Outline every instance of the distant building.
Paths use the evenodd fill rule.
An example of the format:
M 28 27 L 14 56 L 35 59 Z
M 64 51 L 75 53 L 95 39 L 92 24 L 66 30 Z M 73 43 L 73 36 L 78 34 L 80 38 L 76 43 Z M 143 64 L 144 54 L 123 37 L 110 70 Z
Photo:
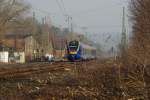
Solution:
M 17 40 L 13 39 L 1 39 L 2 43 L 0 46 L 0 49 L 6 51 L 4 50 L 9 51 L 9 49 L 12 50 L 12 49 L 16 51 L 24 51 L 24 39 L 15 39 Z
M 48 42 L 43 40 L 42 42 L 37 41 L 36 37 L 35 37 L 31 35 L 25 38 L 25 49 L 26 61 L 30 61 L 38 59 L 40 59 L 46 55 L 50 55 L 54 53 L 51 51 L 53 51 L 52 44 L 52 43 L 48 41 Z
M 26 61 L 30 61 L 34 59 L 38 56 L 37 54 L 41 48 L 40 45 L 33 36 L 29 36 L 24 39 L 25 41 L 25 48 L 24 52 L 25 50 Z
M 55 58 L 63 58 L 66 53 L 66 41 L 67 43 L 66 39 L 60 36 L 57 36 L 53 41 L 53 54 Z
M 6 34 L 5 36 L 4 34 L 2 38 L 1 36 L 0 51 L 0 62 L 3 63 L 23 63 L 26 61 L 22 58 L 26 56 L 23 55 L 24 53 L 24 36 L 21 36 L 13 34 Z M 19 55 L 15 56 L 15 54 L 16 53 Z M 21 55 L 19 53 L 19 52 L 23 54 Z M 18 61 L 16 60 L 17 58 L 18 60 Z

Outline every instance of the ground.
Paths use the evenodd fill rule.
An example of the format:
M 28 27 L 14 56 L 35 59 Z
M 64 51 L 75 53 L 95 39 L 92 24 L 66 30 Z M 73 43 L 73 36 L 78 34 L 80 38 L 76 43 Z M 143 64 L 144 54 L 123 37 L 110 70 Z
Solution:
M 0 64 L 0 100 L 122 100 L 127 97 L 130 97 L 128 96 L 124 96 L 125 93 L 121 87 L 119 78 L 120 79 L 118 67 L 112 60 L 92 60 L 94 61 L 78 62 L 73 63 L 69 62 L 65 62 L 47 63 L 41 63 L 17 64 Z

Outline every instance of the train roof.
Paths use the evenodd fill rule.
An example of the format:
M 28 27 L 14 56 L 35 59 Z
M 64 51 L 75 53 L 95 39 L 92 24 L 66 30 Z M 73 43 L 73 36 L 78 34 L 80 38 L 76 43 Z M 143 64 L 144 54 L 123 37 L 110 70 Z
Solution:
M 82 48 L 84 48 L 92 50 L 96 50 L 96 48 L 92 46 L 85 44 L 81 42 L 80 41 L 80 46 L 81 44 Z

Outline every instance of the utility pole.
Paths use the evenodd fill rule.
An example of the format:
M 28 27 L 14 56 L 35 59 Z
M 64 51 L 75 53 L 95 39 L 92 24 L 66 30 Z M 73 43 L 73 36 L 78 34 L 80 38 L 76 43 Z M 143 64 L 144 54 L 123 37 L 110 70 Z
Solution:
M 73 26 L 72 21 L 72 17 L 68 15 L 66 15 L 67 19 L 66 21 L 67 21 L 69 32 L 71 32 L 72 34 L 73 30 Z
M 35 35 L 35 12 L 33 12 L 33 31 L 32 35 Z
M 33 24 L 32 27 L 32 36 L 33 40 L 32 43 L 33 49 L 33 53 L 32 60 L 34 60 L 35 59 L 37 55 L 35 54 L 37 54 L 36 51 L 37 53 L 36 48 L 37 47 L 35 41 L 34 42 L 35 36 L 35 31 L 36 33 L 35 24 L 35 12 L 33 12 L 33 17 L 32 21 L 33 19 L 32 24 Z
M 66 16 L 66 21 L 68 25 L 68 29 L 70 33 L 70 19 L 68 15 L 64 15 Z
M 83 30 L 84 36 L 86 36 L 87 39 L 88 37 L 87 29 L 89 28 L 84 26 L 80 28 Z
M 121 45 L 121 58 L 122 56 L 123 60 L 126 55 L 127 44 L 126 31 L 126 27 L 125 23 L 126 25 L 125 20 L 125 7 L 123 7 L 123 12 L 122 25 L 122 32 Z
M 53 51 L 51 50 L 53 49 L 52 46 L 52 39 L 51 41 L 52 34 L 49 29 L 50 27 L 51 29 L 51 17 L 50 16 L 46 17 L 48 18 L 48 23 L 47 21 L 48 29 L 48 41 L 49 51 L 51 55 Z
M 127 56 L 127 44 L 126 29 L 126 25 L 125 20 L 126 22 L 125 15 L 125 7 L 123 7 L 123 11 L 122 24 L 122 31 L 121 46 L 121 62 L 125 67 L 128 63 Z M 123 90 L 127 87 L 124 87 L 121 79 L 121 65 L 117 66 L 120 68 L 118 68 L 119 70 L 119 74 L 118 72 L 119 76 L 120 89 L 122 89 L 123 99 L 124 100 L 126 100 L 126 91 Z M 128 75 L 128 67 L 126 67 L 127 69 L 126 75 Z
M 70 17 L 71 21 L 71 33 L 73 33 L 73 28 L 72 17 Z

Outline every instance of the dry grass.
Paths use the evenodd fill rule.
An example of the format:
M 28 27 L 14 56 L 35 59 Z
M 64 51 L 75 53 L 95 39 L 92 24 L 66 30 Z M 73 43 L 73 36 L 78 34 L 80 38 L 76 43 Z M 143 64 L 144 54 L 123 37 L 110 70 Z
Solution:
M 128 95 L 134 91 L 130 90 L 132 91 L 127 91 L 123 88 L 120 86 L 125 86 L 126 85 L 121 85 L 120 80 L 118 76 L 118 66 L 111 60 L 105 60 L 101 61 L 94 61 L 74 63 L 69 63 L 43 64 L 32 64 L 31 63 L 32 67 L 27 67 L 31 65 L 30 64 L 24 65 L 25 67 L 21 67 L 26 69 L 35 68 L 44 67 L 48 69 L 40 73 L 32 73 L 32 70 L 30 74 L 22 75 L 20 77 L 16 76 L 10 77 L 5 77 L 5 74 L 4 76 L 0 78 L 0 99 L 5 100 L 121 100 L 126 99 L 130 97 L 134 98 L 137 95 Z M 13 70 L 12 71 L 17 69 L 20 70 L 22 69 L 14 65 L 15 66 Z M 127 92 L 128 96 L 124 96 L 124 92 Z M 65 68 L 60 70 L 59 68 L 60 66 Z M 57 68 L 57 70 L 52 70 L 53 68 Z M 125 83 L 122 78 L 122 84 Z M 123 73 L 125 69 L 123 69 L 122 72 Z M 4 71 L 8 71 L 9 68 L 6 70 Z M 121 75 L 124 76 L 124 74 Z

